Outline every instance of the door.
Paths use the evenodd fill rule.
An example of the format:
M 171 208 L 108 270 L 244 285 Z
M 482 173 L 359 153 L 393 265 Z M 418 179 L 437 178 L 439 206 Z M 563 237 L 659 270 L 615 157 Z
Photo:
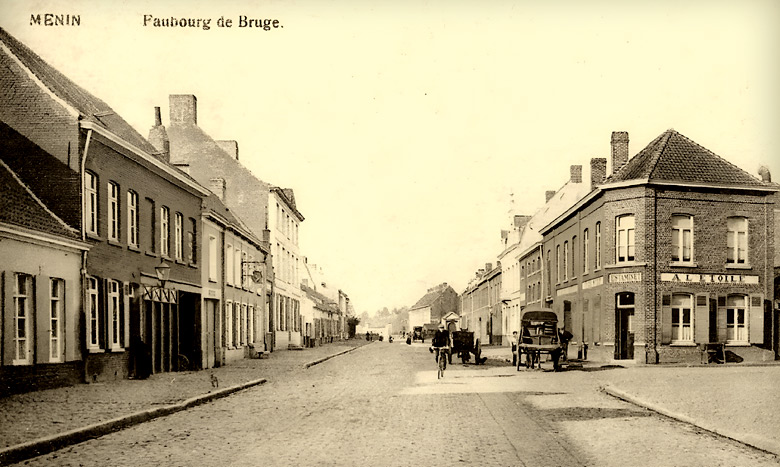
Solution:
M 214 300 L 205 300 L 206 311 L 205 316 L 206 321 L 205 326 L 205 349 L 206 353 L 205 364 L 205 368 L 213 368 L 215 365 L 215 356 L 216 342 L 215 340 L 217 335 L 216 328 L 216 311 L 218 302 Z
M 617 293 L 616 300 L 615 316 L 616 328 L 615 333 L 616 337 L 615 346 L 615 360 L 634 359 L 634 331 L 633 320 L 635 308 L 634 307 L 634 294 L 629 292 Z

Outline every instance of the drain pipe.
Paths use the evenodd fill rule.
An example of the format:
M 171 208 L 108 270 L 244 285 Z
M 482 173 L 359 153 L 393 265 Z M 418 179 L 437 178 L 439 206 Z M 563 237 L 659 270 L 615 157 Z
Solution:
M 86 242 L 85 220 L 84 220 L 86 204 L 84 184 L 85 168 L 85 164 L 91 140 L 93 130 L 88 129 L 86 140 L 81 159 L 80 170 L 80 182 L 79 180 L 81 203 L 81 235 L 82 241 Z M 89 300 L 87 294 L 87 260 L 88 250 L 82 251 L 81 281 L 82 303 L 86 305 L 83 309 L 87 312 L 89 304 Z M 88 337 L 86 333 L 86 313 L 84 313 L 85 320 L 80 327 L 83 331 L 84 338 L 82 342 L 83 382 L 88 384 L 89 380 L 88 378 L 87 357 L 88 355 L 87 342 Z

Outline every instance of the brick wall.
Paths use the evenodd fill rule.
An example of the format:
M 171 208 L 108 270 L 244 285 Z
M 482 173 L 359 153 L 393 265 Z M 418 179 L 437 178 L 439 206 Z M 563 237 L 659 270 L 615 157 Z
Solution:
M 59 364 L 41 364 L 30 366 L 8 366 L 0 367 L 0 394 L 8 395 L 74 385 L 83 382 L 83 363 L 78 361 Z

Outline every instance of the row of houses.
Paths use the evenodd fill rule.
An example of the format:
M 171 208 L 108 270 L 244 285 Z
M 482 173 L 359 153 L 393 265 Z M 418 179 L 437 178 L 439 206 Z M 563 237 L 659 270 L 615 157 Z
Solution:
M 211 368 L 278 349 L 316 345 L 346 337 L 346 318 L 353 308 L 346 293 L 327 284 L 320 268 L 309 264 L 299 247 L 299 229 L 304 217 L 298 209 L 293 191 L 263 181 L 240 163 L 237 141 L 216 141 L 197 126 L 197 98 L 193 95 L 170 95 L 168 127 L 163 125 L 160 107 L 155 108 L 148 139 L 143 137 L 107 104 L 76 84 L 0 28 L 0 294 L 0 385 L 5 393 L 84 382 L 143 377 L 153 373 Z
M 522 312 L 532 309 L 551 309 L 558 315 L 560 324 L 574 336 L 569 348 L 572 355 L 597 361 L 628 360 L 645 363 L 700 362 L 702 351 L 712 344 L 722 345 L 735 360 L 764 361 L 780 358 L 778 342 L 780 311 L 778 291 L 780 258 L 775 248 L 780 230 L 778 186 L 763 167 L 757 178 L 674 130 L 665 131 L 630 159 L 627 132 L 612 133 L 610 167 L 607 173 L 607 158 L 591 158 L 588 180 L 583 180 L 583 166 L 572 165 L 567 182 L 558 190 L 545 192 L 545 205 L 533 214 L 513 211 L 510 228 L 501 233 L 502 243 L 496 266 L 490 263 L 477 272 L 461 295 L 461 327 L 474 331 L 483 342 L 509 346 L 512 332 L 519 331 Z

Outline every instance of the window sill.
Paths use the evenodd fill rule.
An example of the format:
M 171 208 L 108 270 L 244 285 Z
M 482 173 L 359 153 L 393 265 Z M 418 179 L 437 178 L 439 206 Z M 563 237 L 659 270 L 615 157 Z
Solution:
M 697 344 L 691 341 L 685 341 L 683 342 L 671 342 L 669 345 L 672 347 L 697 347 Z
M 85 235 L 87 239 L 89 239 L 97 241 L 103 241 L 103 238 L 98 235 L 99 234 L 88 232 L 87 231 Z
M 217 280 L 209 278 L 208 281 L 211 284 L 216 284 L 218 283 Z
M 619 262 L 617 263 L 604 265 L 604 269 L 611 269 L 629 267 L 642 267 L 647 266 L 647 262 L 628 261 L 626 262 Z
M 116 348 L 113 347 L 109 349 L 109 352 L 114 353 L 120 353 L 125 351 L 126 350 L 120 347 L 116 347 Z
M 32 362 L 31 361 L 23 360 L 13 360 L 12 362 L 12 366 L 28 366 L 32 365 Z
M 141 253 L 141 250 L 137 247 L 139 246 L 129 245 L 127 247 L 128 250 L 138 253 Z
M 188 264 L 184 262 L 184 261 L 180 259 L 177 259 L 173 262 L 175 262 L 175 264 L 181 265 L 183 266 Z
M 162 260 L 166 260 L 170 262 L 174 262 L 173 261 L 169 256 L 162 254 L 160 256 Z
M 726 269 L 743 269 L 745 270 L 752 269 L 752 266 L 748 264 L 733 264 L 727 263 L 725 266 Z
M 88 353 L 93 354 L 101 353 L 105 353 L 105 350 L 97 347 L 91 347 L 87 349 Z
M 158 258 L 159 256 L 158 254 L 152 251 L 146 251 L 145 253 L 146 255 L 151 257 Z
M 122 248 L 123 246 L 119 241 L 111 239 L 110 239 L 106 242 L 110 245 L 115 247 Z
M 669 263 L 669 267 L 678 267 L 697 268 L 698 264 L 694 262 L 681 262 L 677 261 L 679 262 L 671 262 Z
M 752 345 L 748 342 L 743 341 L 740 341 L 736 342 L 726 342 L 725 345 L 727 347 L 749 347 Z
M 193 268 L 197 269 L 198 267 L 197 263 L 191 262 L 190 261 L 187 265 L 192 268 Z

